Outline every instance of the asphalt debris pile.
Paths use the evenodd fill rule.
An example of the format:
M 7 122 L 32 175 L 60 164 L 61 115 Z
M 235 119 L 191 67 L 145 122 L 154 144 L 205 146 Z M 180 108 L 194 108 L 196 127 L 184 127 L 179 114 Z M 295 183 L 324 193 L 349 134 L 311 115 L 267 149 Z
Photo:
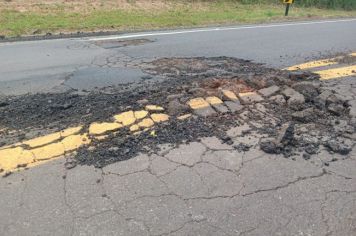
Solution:
M 103 122 L 112 121 L 112 117 L 116 114 L 130 110 L 142 110 L 146 106 L 152 104 L 161 106 L 170 119 L 133 134 L 129 127 L 125 127 L 116 132 L 107 133 L 104 139 L 94 139 L 89 146 L 83 146 L 76 151 L 74 162 L 101 167 L 117 161 L 127 160 L 141 152 L 148 153 L 158 153 L 163 145 L 175 146 L 183 143 L 197 141 L 202 137 L 217 136 L 225 143 L 231 145 L 237 150 L 246 151 L 254 145 L 259 146 L 265 153 L 282 154 L 287 157 L 301 156 L 305 159 L 309 159 L 323 148 L 331 152 L 346 155 L 350 153 L 355 142 L 356 116 L 356 105 L 322 84 L 318 79 L 318 75 L 307 72 L 292 72 L 269 68 L 263 65 L 244 60 L 227 57 L 216 57 L 210 58 L 198 57 L 196 58 L 163 58 L 141 65 L 141 69 L 150 76 L 164 78 L 159 81 L 144 80 L 140 83 L 109 87 L 90 92 L 74 91 L 58 94 L 41 94 L 2 98 L 0 102 L 0 145 L 6 145 L 63 129 L 75 125 L 84 125 L 84 132 L 88 132 L 89 126 L 94 122 Z M 258 137 L 256 144 L 239 141 L 251 136 Z M 249 127 L 236 135 L 230 135 L 236 127 Z

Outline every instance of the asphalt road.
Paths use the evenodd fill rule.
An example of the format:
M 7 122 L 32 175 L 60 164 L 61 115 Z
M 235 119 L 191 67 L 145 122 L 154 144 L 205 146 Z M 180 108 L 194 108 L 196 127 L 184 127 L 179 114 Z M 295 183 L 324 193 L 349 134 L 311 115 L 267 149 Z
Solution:
M 249 136 L 242 135 L 258 124 L 250 122 L 241 116 L 242 125 L 228 130 L 233 142 L 249 145 L 253 148 L 242 153 L 214 137 L 205 138 L 200 141 L 182 145 L 177 148 L 168 147 L 154 155 L 141 154 L 129 160 L 115 163 L 98 170 L 91 166 L 78 166 L 70 170 L 64 167 L 65 159 L 60 158 L 42 165 L 12 174 L 0 180 L 0 235 L 184 235 L 300 235 L 345 236 L 356 235 L 356 148 L 346 156 L 331 154 L 324 149 L 308 161 L 301 158 L 293 160 L 277 155 L 266 154 L 259 149 L 260 134 Z M 62 92 L 73 88 L 88 90 L 142 79 L 145 75 L 135 65 L 160 57 L 229 56 L 261 62 L 273 67 L 282 68 L 325 56 L 356 51 L 356 19 L 338 21 L 279 24 L 274 25 L 240 26 L 235 28 L 205 29 L 124 35 L 113 37 L 37 41 L 0 44 L 0 96 L 47 92 Z M 324 86 L 334 90 L 351 101 L 356 101 L 356 87 L 355 76 L 325 82 Z M 139 45 L 122 46 L 124 39 L 149 39 L 130 42 Z
M 144 33 L 135 35 L 121 35 L 116 37 L 52 40 L 0 44 L 0 95 L 16 95 L 28 93 L 65 91 L 71 88 L 80 89 L 89 89 L 123 83 L 142 76 L 141 72 L 126 66 L 148 60 L 163 57 L 228 56 L 251 60 L 280 68 L 296 64 L 322 56 L 355 50 L 356 44 L 355 19 L 318 22 L 305 22 L 281 24 L 231 27 L 227 28 L 212 28 L 182 31 Z M 98 44 L 100 39 L 106 40 L 111 39 L 117 40 L 146 39 L 152 41 L 140 45 L 123 47 L 117 47 L 103 43 Z

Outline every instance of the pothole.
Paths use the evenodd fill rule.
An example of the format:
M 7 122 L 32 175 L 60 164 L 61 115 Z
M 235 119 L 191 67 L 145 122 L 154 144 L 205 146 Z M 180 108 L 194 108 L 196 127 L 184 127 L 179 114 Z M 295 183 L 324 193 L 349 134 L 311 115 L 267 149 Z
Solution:
M 6 106 L 0 107 L 0 127 L 6 128 L 3 132 L 4 138 L 8 135 L 6 130 L 12 130 L 11 138 L 14 138 L 14 129 L 18 133 L 19 141 L 28 139 L 25 134 L 34 129 L 53 130 L 63 129 L 75 125 L 84 125 L 82 132 L 87 133 L 91 123 L 112 122 L 115 115 L 127 111 L 140 111 L 146 109 L 148 104 L 154 104 L 163 108 L 158 111 L 150 111 L 151 116 L 155 113 L 163 113 L 170 120 L 162 122 L 157 122 L 136 134 L 127 126 L 113 132 L 107 132 L 103 138 L 92 137 L 91 145 L 83 145 L 76 151 L 75 159 L 78 163 L 93 165 L 101 167 L 114 162 L 128 159 L 141 152 L 148 153 L 157 152 L 161 144 L 177 145 L 182 143 L 196 141 L 203 137 L 216 136 L 239 151 L 245 151 L 252 147 L 259 147 L 267 153 L 282 154 L 287 157 L 301 156 L 309 160 L 324 147 L 331 152 L 346 155 L 351 151 L 355 138 L 356 120 L 350 114 L 350 102 L 344 99 L 342 95 L 326 88 L 316 74 L 305 72 L 291 72 L 268 68 L 256 63 L 229 57 L 220 57 L 200 58 L 163 58 L 143 65 L 144 72 L 152 75 L 167 78 L 162 82 L 143 80 L 134 86 L 129 85 L 121 85 L 98 90 L 79 95 L 77 91 L 60 94 L 32 95 L 4 98 Z M 249 128 L 243 132 L 234 132 L 241 126 Z M 5 145 L 11 144 L 4 139 Z

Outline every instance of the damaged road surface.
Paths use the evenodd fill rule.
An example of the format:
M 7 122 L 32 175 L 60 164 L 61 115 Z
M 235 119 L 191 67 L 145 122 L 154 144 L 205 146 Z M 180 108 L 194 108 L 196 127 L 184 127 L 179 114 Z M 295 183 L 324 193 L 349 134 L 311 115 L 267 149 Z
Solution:
M 218 56 L 164 56 L 152 58 L 138 58 L 127 52 L 137 47 L 152 48 L 159 40 L 138 38 L 133 40 L 115 39 L 78 44 L 75 49 L 97 47 L 112 52 L 106 58 L 94 59 L 95 68 L 80 66 L 66 77 L 63 87 L 47 91 L 13 95 L 0 95 L 0 235 L 266 235 L 356 235 L 356 230 L 356 131 L 356 54 L 352 52 L 337 53 L 311 61 L 306 59 L 300 64 L 281 69 L 236 57 Z M 88 77 L 88 82 L 79 88 L 74 87 L 82 83 Z M 117 83 L 116 73 L 122 79 Z

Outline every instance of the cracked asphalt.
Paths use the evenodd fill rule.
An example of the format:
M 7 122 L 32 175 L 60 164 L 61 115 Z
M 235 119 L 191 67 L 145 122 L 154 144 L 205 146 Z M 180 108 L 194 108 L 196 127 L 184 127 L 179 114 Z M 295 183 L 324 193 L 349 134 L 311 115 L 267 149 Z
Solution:
M 12 174 L 0 180 L 0 235 L 185 235 L 296 235 L 347 236 L 356 235 L 356 148 L 346 155 L 331 153 L 324 148 L 310 160 L 286 158 L 282 155 L 271 155 L 260 150 L 258 143 L 261 138 L 259 134 L 243 135 L 254 124 L 247 122 L 228 131 L 234 143 L 245 143 L 252 147 L 247 151 L 237 150 L 216 137 L 205 137 L 198 141 L 175 146 L 162 145 L 160 151 L 150 155 L 142 153 L 128 160 L 114 163 L 101 168 L 86 165 L 68 169 L 65 165 L 67 157 Z M 221 32 L 207 32 L 161 36 L 146 36 L 150 40 L 135 41 L 134 45 L 98 45 L 86 39 L 72 39 L 48 41 L 13 43 L 0 45 L 0 96 L 20 95 L 28 93 L 61 93 L 75 88 L 81 93 L 100 89 L 107 86 L 136 82 L 147 79 L 147 75 L 136 67 L 155 58 L 178 56 L 229 56 L 261 62 L 273 67 L 282 68 L 332 54 L 356 51 L 355 21 L 346 22 L 249 29 Z M 324 86 L 334 90 L 349 100 L 356 101 L 356 77 L 350 77 L 325 81 Z

